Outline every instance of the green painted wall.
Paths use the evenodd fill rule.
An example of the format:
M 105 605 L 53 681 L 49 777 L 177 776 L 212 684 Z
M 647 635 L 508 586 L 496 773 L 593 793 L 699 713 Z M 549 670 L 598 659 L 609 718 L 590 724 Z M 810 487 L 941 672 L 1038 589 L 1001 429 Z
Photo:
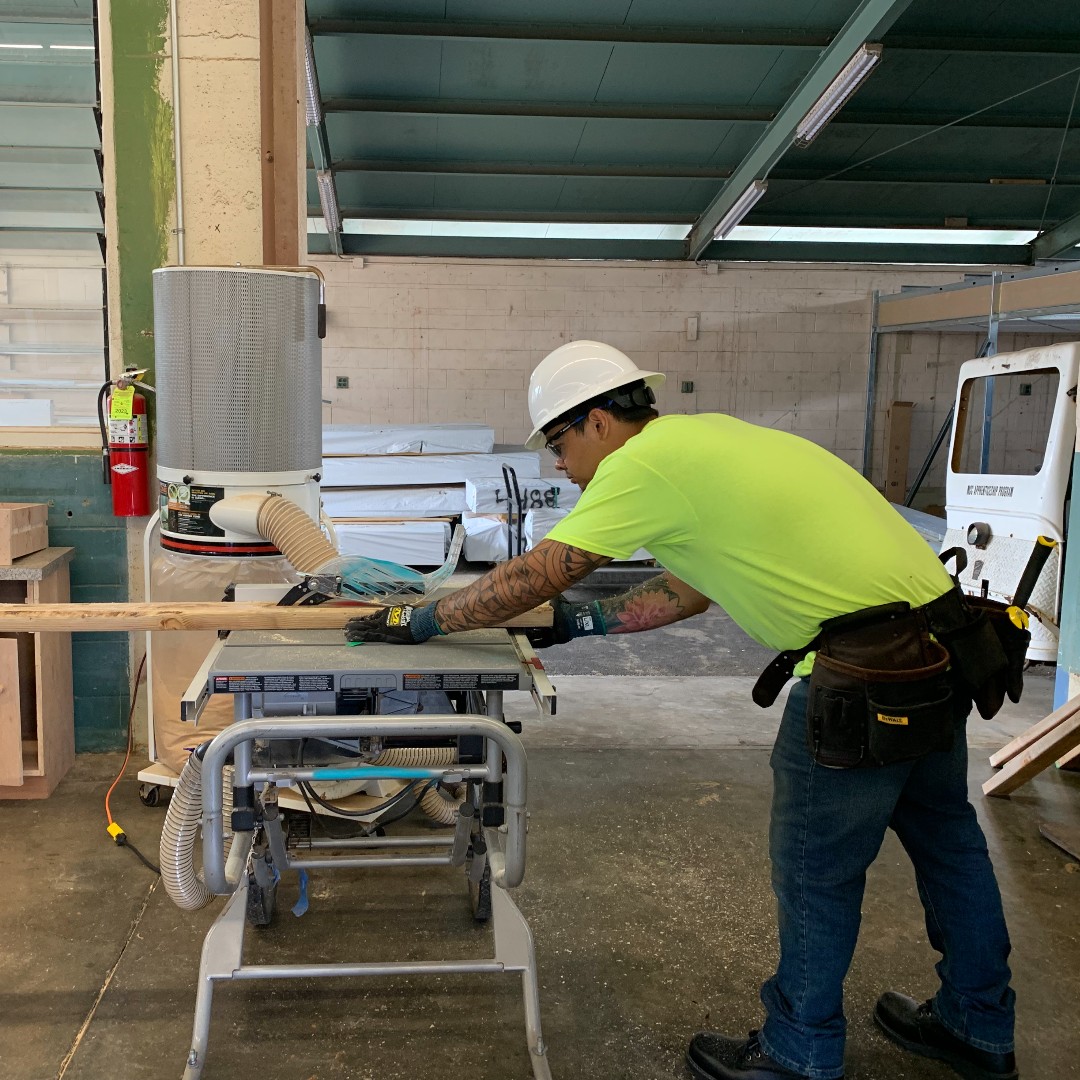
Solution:
M 41 452 L 10 452 L 0 455 L 0 501 L 48 502 L 50 545 L 76 549 L 70 569 L 73 602 L 122 602 L 128 599 L 126 522 L 112 516 L 111 490 L 102 483 L 100 455 Z M 127 633 L 87 633 L 72 635 L 72 649 L 76 748 L 80 751 L 118 750 L 126 746 L 129 691 L 129 654 Z
M 165 39 L 168 16 L 168 0 L 113 0 L 110 17 L 113 54 L 114 145 L 113 156 L 115 183 L 114 199 L 120 297 L 119 302 L 123 365 L 154 368 L 152 271 L 170 261 L 170 213 L 174 192 L 174 170 L 171 105 L 160 95 L 162 69 L 166 62 Z

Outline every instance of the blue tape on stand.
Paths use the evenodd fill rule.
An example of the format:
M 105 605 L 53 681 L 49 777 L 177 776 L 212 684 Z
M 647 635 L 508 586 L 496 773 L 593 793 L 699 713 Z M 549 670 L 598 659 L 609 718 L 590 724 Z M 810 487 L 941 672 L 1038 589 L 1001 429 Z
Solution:
M 308 893 L 307 889 L 308 883 L 308 876 L 306 870 L 300 870 L 298 874 L 299 892 L 299 896 L 297 901 L 291 910 L 292 914 L 296 917 L 301 917 L 307 912 L 309 905 Z
M 441 777 L 442 770 L 427 768 L 411 768 L 373 767 L 357 768 L 321 768 L 312 770 L 313 779 L 320 780 L 370 779 L 400 779 L 404 780 L 423 779 L 437 779 Z

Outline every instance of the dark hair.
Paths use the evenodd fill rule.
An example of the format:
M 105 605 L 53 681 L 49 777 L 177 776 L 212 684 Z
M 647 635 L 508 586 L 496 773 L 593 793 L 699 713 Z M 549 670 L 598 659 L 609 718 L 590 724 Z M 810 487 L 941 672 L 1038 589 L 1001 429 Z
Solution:
M 655 419 L 660 415 L 653 406 L 656 400 L 654 392 L 640 379 L 586 400 L 548 424 L 548 429 L 563 424 L 574 414 L 582 417 L 571 427 L 580 432 L 590 412 L 597 408 L 609 412 L 618 422 L 633 423 Z

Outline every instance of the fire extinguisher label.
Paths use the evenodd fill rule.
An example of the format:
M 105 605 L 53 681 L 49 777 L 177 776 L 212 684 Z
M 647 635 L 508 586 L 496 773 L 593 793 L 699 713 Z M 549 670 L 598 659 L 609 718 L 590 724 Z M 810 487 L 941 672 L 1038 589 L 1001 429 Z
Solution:
M 224 531 L 213 524 L 209 516 L 210 508 L 225 496 L 225 488 L 161 482 L 159 486 L 163 530 L 179 535 L 188 536 L 221 537 L 225 535 Z
M 109 442 L 111 446 L 122 445 L 139 445 L 148 443 L 146 414 L 131 415 L 128 419 L 115 419 L 110 416 L 109 427 Z
M 115 389 L 111 395 L 109 413 L 110 420 L 130 420 L 133 415 L 133 404 L 135 392 L 134 387 L 130 386 L 123 389 Z

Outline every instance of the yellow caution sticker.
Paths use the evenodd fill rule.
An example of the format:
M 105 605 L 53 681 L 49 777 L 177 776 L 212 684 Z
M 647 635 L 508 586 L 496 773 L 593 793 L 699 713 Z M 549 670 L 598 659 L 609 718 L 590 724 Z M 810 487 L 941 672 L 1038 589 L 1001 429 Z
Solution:
M 115 389 L 111 395 L 110 402 L 109 416 L 110 420 L 130 420 L 133 416 L 133 402 L 135 391 L 131 386 L 123 389 Z
M 877 716 L 877 721 L 887 724 L 899 726 L 909 726 L 909 718 L 906 716 L 896 716 L 878 713 Z

